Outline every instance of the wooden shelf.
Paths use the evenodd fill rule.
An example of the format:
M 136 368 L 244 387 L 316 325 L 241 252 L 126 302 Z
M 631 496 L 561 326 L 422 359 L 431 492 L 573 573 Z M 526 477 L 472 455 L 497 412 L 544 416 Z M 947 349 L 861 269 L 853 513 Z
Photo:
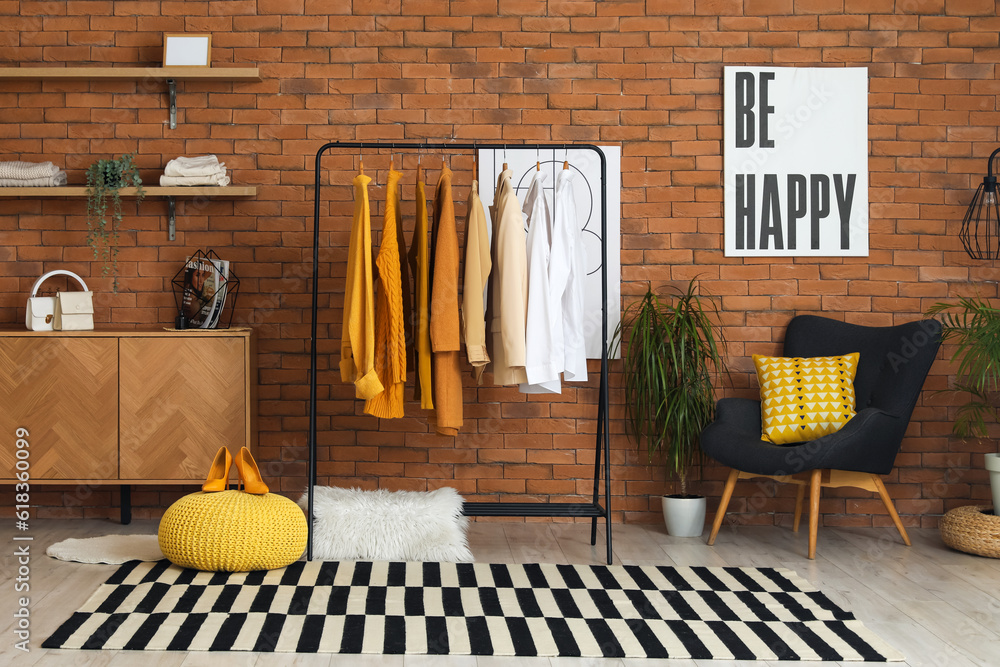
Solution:
M 146 197 L 166 197 L 168 204 L 168 240 L 173 241 L 176 237 L 176 217 L 175 198 L 207 197 L 212 198 L 229 198 L 252 197 L 256 195 L 258 189 L 254 186 L 149 186 L 144 188 Z M 39 186 L 37 187 L 0 187 L 0 198 L 24 197 L 29 198 L 82 198 L 87 196 L 87 188 L 83 186 L 57 186 L 49 187 Z M 127 198 L 136 197 L 136 188 L 129 187 L 120 189 L 120 195 Z
M 178 67 L 14 67 L 0 68 L 0 80 L 141 80 L 156 80 L 166 84 L 169 97 L 169 129 L 176 129 L 177 119 L 177 81 L 213 80 L 244 81 L 261 81 L 258 68 L 227 67 L 214 68 L 210 67 Z
M 169 97 L 169 127 L 175 130 L 177 122 L 177 81 L 211 80 L 216 81 L 261 81 L 259 69 L 255 67 L 95 67 L 88 66 L 71 67 L 0 67 L 0 80 L 157 80 L 166 84 Z M 203 197 L 224 198 L 251 197 L 256 195 L 256 187 L 184 186 L 144 186 L 146 196 L 157 196 L 166 197 L 168 201 L 168 240 L 175 240 L 175 197 Z M 0 198 L 26 197 L 39 198 L 78 198 L 87 196 L 85 186 L 59 186 L 55 187 L 0 187 Z M 120 195 L 126 197 L 136 197 L 136 188 L 121 188 Z
M 146 196 L 187 197 L 204 196 L 218 198 L 247 197 L 256 196 L 257 188 L 253 186 L 149 186 L 144 188 Z M 47 198 L 66 197 L 70 198 L 85 197 L 87 188 L 83 186 L 58 186 L 54 187 L 0 187 L 0 197 L 20 197 Z M 137 188 L 121 188 L 120 195 L 126 197 L 135 197 Z
M 120 67 L 1 67 L 0 72 L 0 79 L 20 79 L 27 80 L 50 79 L 83 79 L 92 80 L 133 79 L 156 78 L 180 80 L 221 80 L 262 81 L 257 67 Z

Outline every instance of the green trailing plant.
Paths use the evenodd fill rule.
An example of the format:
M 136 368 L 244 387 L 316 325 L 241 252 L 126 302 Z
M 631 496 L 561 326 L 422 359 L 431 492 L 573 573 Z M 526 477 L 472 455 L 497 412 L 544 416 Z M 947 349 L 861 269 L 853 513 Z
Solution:
M 89 166 L 86 173 L 88 204 L 87 203 L 88 245 L 93 251 L 95 260 L 102 262 L 102 276 L 112 275 L 114 280 L 113 287 L 116 292 L 118 288 L 118 267 L 117 263 L 119 234 L 123 218 L 120 190 L 124 187 L 136 187 L 136 201 L 142 201 L 145 195 L 138 169 L 134 162 L 135 154 L 126 154 L 116 159 L 101 159 Z
M 991 306 L 989 302 L 978 297 L 963 297 L 956 303 L 937 303 L 926 312 L 928 316 L 941 316 L 942 330 L 942 342 L 953 342 L 957 345 L 952 359 L 958 363 L 955 382 L 947 392 L 963 392 L 969 394 L 969 400 L 959 407 L 952 431 L 959 437 L 987 437 L 987 420 L 994 422 L 1000 421 L 997 398 L 1000 391 L 1000 309 Z
M 613 350 L 622 349 L 626 432 L 636 445 L 645 448 L 650 464 L 662 459 L 667 475 L 677 475 L 681 496 L 687 496 L 687 468 L 701 457 L 699 442 L 701 431 L 714 419 L 715 403 L 713 376 L 726 371 L 724 359 L 725 340 L 712 323 L 710 316 L 718 312 L 712 299 L 699 297 L 693 278 L 685 291 L 677 289 L 675 294 L 659 296 L 650 287 L 642 298 L 627 307 L 613 337 Z

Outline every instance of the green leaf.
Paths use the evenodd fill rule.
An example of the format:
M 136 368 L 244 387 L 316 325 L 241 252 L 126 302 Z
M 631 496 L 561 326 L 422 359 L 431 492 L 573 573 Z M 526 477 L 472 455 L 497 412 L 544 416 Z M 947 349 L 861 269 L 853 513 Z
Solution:
M 1000 386 L 1000 310 L 992 307 L 989 302 L 978 297 L 961 297 L 957 304 L 938 303 L 928 309 L 927 316 L 941 316 L 942 330 L 942 342 L 955 342 L 956 348 L 952 360 L 958 364 L 956 380 L 951 388 L 942 391 L 967 393 L 970 397 L 966 404 L 959 407 L 953 429 L 954 434 L 960 437 L 987 437 L 987 420 L 995 422 L 1000 420 L 996 399 Z
M 118 272 L 117 265 L 119 232 L 123 219 L 122 205 L 119 190 L 123 187 L 137 187 L 136 201 L 141 202 L 146 194 L 137 167 L 134 162 L 134 154 L 126 154 L 117 159 L 99 160 L 88 167 L 86 177 L 88 201 L 87 210 L 87 219 L 88 231 L 87 242 L 94 254 L 94 260 L 102 262 L 102 275 L 114 275 L 113 289 L 116 293 L 118 289 Z
M 721 373 L 728 374 L 723 357 L 725 342 L 721 332 L 712 325 L 712 317 L 718 315 L 717 307 L 710 298 L 703 299 L 696 294 L 696 279 L 692 279 L 686 290 L 660 296 L 649 288 L 643 297 L 627 306 L 612 338 L 612 354 L 621 349 L 623 362 L 622 373 L 626 433 L 639 446 L 644 447 L 650 464 L 662 460 L 666 473 L 677 475 L 681 483 L 681 492 L 686 494 L 686 468 L 700 458 L 700 432 L 714 419 L 715 401 L 713 378 Z

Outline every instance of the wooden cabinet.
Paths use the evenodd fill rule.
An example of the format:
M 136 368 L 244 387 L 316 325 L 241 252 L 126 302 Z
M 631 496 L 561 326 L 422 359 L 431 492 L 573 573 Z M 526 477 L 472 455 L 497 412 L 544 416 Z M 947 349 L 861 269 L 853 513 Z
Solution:
M 14 433 L 19 427 L 29 430 L 31 483 L 142 484 L 202 484 L 218 447 L 228 446 L 235 456 L 242 445 L 256 451 L 255 398 L 256 379 L 254 335 L 250 329 L 174 331 L 0 332 L 0 432 L 6 434 L 0 453 L 0 482 L 12 482 L 15 469 Z

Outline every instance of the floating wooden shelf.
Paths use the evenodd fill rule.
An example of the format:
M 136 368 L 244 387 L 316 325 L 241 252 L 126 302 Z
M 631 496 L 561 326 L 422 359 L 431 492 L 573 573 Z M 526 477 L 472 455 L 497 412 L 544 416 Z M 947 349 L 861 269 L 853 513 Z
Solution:
M 8 67 L 0 69 L 0 79 L 39 80 L 45 79 L 62 80 L 158 80 L 166 83 L 169 97 L 169 125 L 171 129 L 176 129 L 176 82 L 186 80 L 261 81 L 258 68 L 226 67 L 215 68 L 209 67 Z
M 166 197 L 168 204 L 168 240 L 176 240 L 176 210 L 175 197 L 190 197 L 233 198 L 256 196 L 257 191 L 256 186 L 149 186 L 144 188 L 146 197 L 157 196 Z M 0 198 L 26 197 L 31 198 L 81 198 L 87 196 L 87 188 L 83 186 L 57 186 L 49 187 L 39 186 L 37 187 L 0 187 Z M 120 195 L 124 197 L 136 197 L 136 187 L 120 188 Z
M 82 67 L 0 67 L 0 79 L 23 79 L 27 80 L 46 79 L 133 79 L 155 78 L 181 80 L 223 80 L 262 81 L 257 67 L 207 67 L 203 68 L 191 67 Z

